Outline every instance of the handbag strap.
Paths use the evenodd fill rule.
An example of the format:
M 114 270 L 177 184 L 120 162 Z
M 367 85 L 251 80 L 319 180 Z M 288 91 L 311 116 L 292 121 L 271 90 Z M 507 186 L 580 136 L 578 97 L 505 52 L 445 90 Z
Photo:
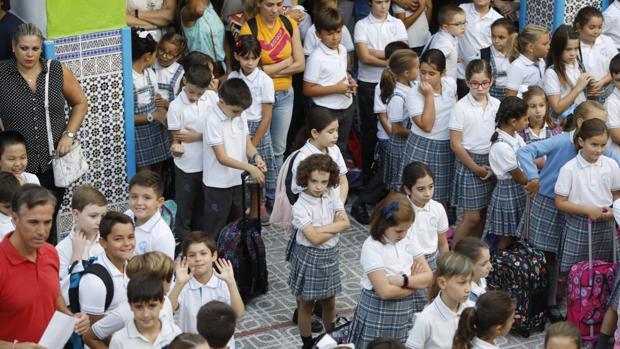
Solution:
M 54 146 L 52 132 L 49 109 L 49 78 L 50 74 L 51 60 L 47 60 L 47 71 L 45 79 L 45 85 L 44 106 L 46 117 L 47 136 L 48 140 L 49 154 L 52 158 L 54 155 Z

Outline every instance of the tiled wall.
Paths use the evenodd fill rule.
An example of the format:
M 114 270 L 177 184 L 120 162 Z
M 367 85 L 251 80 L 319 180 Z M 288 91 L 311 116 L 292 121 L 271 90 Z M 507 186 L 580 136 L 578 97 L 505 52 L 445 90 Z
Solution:
M 565 5 L 564 16 L 564 23 L 571 25 L 578 10 L 585 6 L 594 6 L 600 9 L 601 7 L 602 0 L 557 0 L 553 1 L 549 0 L 528 0 L 526 6 L 527 17 L 525 20 L 525 24 L 532 23 L 542 25 L 548 28 L 552 28 L 553 24 L 553 15 L 554 7 L 549 5 L 552 3 L 556 3 L 563 1 Z

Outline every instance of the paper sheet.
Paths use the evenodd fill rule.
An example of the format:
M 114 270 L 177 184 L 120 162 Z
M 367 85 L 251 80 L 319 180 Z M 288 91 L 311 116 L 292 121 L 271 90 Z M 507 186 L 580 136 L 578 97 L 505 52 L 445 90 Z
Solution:
M 77 319 L 63 313 L 56 311 L 49 323 L 42 337 L 39 342 L 39 344 L 44 346 L 48 349 L 62 349 L 73 333 Z

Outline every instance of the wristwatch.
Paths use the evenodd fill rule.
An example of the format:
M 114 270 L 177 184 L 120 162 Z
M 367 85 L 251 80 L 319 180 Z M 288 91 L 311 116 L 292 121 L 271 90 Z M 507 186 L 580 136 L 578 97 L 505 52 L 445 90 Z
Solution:
M 154 121 L 154 117 L 153 117 L 152 113 L 147 113 L 147 122 L 149 122 L 149 123 Z
M 74 139 L 76 136 L 76 132 L 73 132 L 65 131 L 64 130 L 63 135 L 67 135 L 69 138 Z

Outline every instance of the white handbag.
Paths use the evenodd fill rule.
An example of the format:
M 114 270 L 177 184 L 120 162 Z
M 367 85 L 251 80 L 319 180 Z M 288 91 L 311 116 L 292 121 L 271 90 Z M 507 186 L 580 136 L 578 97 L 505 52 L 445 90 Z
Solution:
M 55 185 L 62 188 L 66 188 L 71 184 L 77 180 L 88 171 L 89 167 L 87 162 L 83 154 L 79 140 L 75 139 L 68 153 L 61 157 L 56 157 L 54 148 L 49 109 L 49 80 L 51 60 L 47 60 L 47 72 L 45 82 L 45 107 L 47 130 L 49 153 L 52 158 L 52 165 L 54 176 Z

